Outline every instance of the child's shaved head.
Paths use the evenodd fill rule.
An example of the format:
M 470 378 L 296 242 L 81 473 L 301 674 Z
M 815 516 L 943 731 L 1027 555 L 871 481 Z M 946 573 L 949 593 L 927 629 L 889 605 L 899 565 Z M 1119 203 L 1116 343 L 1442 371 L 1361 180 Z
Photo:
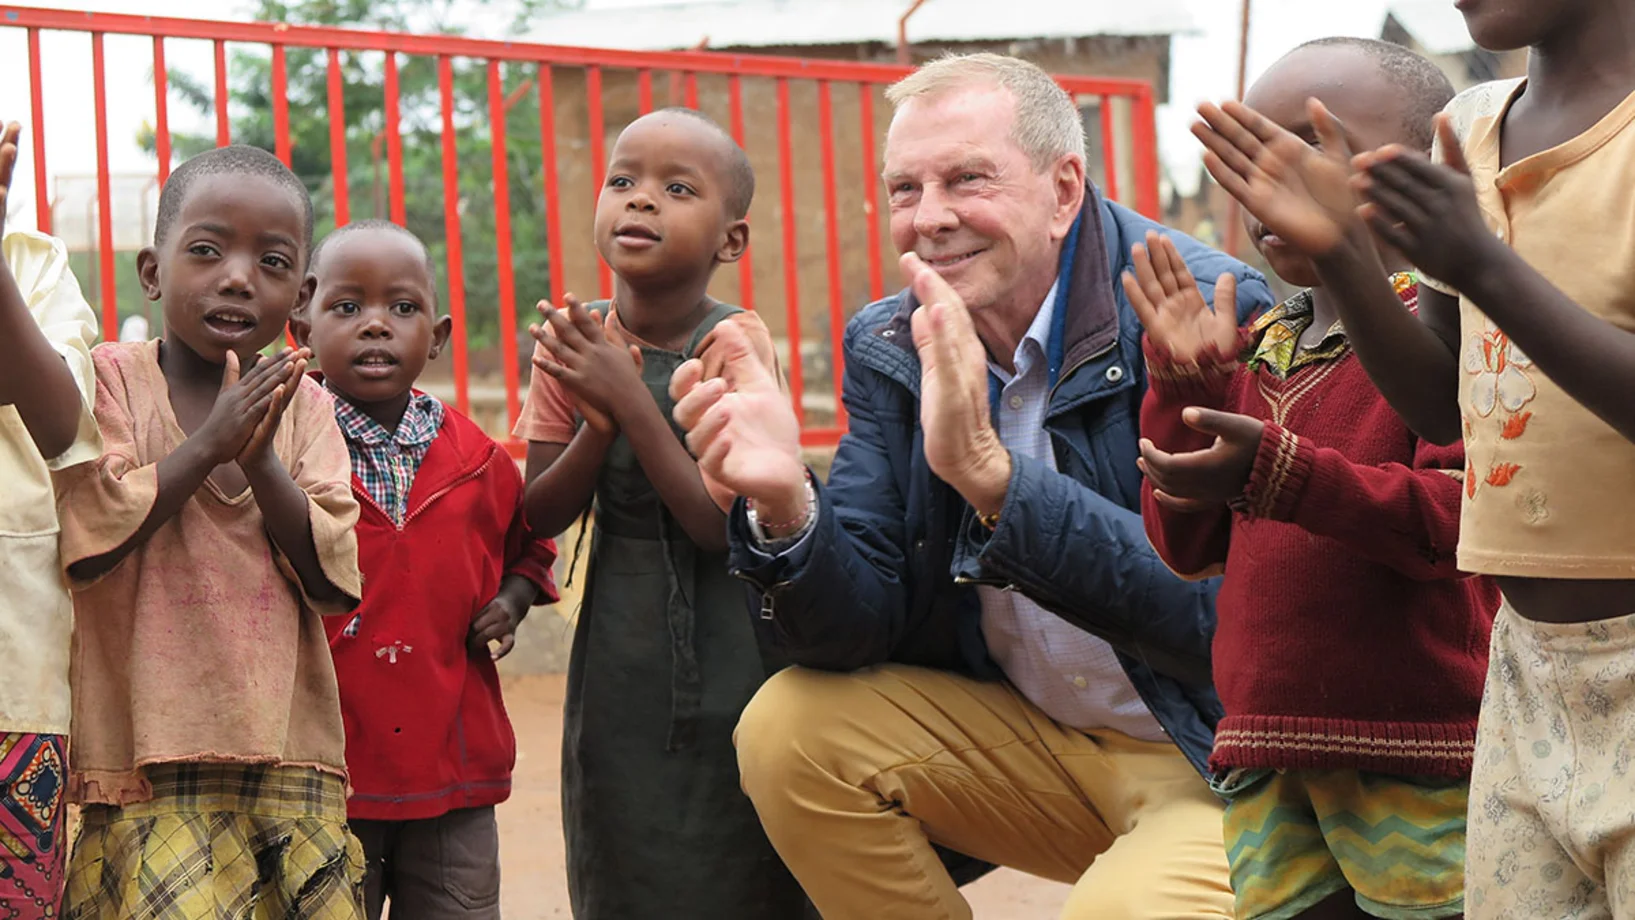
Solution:
M 755 190 L 755 175 L 747 155 L 730 134 L 712 119 L 700 111 L 684 107 L 670 107 L 653 112 L 643 118 L 654 118 L 676 116 L 692 119 L 708 127 L 720 140 L 719 149 L 720 161 L 717 165 L 726 184 L 726 202 L 730 219 L 741 220 L 746 217 L 752 203 Z
M 1350 37 L 1329 37 L 1308 42 L 1295 48 L 1287 57 L 1306 49 L 1343 47 L 1353 49 L 1372 60 L 1395 91 L 1401 94 L 1401 108 L 1403 116 L 1404 144 L 1423 151 L 1430 151 L 1434 134 L 1433 119 L 1455 95 L 1454 87 L 1441 69 L 1428 59 L 1400 45 L 1373 39 Z

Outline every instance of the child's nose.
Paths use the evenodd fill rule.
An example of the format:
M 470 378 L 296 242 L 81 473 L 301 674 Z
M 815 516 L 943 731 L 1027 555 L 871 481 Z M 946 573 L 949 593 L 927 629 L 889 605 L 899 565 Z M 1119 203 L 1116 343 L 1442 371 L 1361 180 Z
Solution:
M 646 191 L 636 190 L 627 201 L 627 209 L 638 211 L 652 211 L 656 209 L 656 201 Z

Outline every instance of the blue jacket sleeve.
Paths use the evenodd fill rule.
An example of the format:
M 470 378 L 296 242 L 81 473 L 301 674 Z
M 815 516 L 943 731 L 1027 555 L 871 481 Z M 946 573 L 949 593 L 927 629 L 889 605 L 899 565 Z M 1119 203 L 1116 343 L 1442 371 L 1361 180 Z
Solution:
M 972 519 L 967 528 L 969 552 L 975 557 L 961 567 L 980 571 L 980 577 L 1006 581 L 1046 608 L 1155 670 L 1192 686 L 1211 686 L 1211 652 L 1219 578 L 1185 581 L 1167 568 L 1147 539 L 1139 511 L 1126 507 L 1039 462 L 1013 454 L 1012 478 L 996 529 L 990 533 Z M 1212 298 L 1215 279 L 1220 271 L 1233 271 L 1238 278 L 1237 309 L 1240 324 L 1270 305 L 1272 295 L 1262 276 L 1236 262 L 1193 243 L 1191 262 L 1205 299 Z M 1124 317 L 1135 318 L 1118 292 Z M 1136 434 L 1131 431 L 1127 450 L 1136 451 Z
M 819 514 L 812 530 L 796 548 L 774 556 L 759 549 L 749 528 L 742 499 L 735 506 L 729 522 L 730 568 L 752 585 L 763 624 L 792 663 L 809 667 L 846 671 L 884 662 L 904 630 L 906 601 L 903 572 L 906 564 L 905 499 L 895 467 L 910 460 L 890 456 L 883 432 L 876 389 L 884 384 L 876 375 L 848 359 L 843 382 L 843 400 L 848 416 L 848 431 L 840 440 L 826 487 L 817 487 Z M 855 323 L 845 336 L 847 353 L 860 328 Z

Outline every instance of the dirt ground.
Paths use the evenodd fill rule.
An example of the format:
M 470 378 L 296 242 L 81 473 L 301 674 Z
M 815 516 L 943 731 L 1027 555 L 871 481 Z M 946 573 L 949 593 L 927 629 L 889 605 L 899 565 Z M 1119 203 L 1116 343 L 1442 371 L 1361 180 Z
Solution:
M 512 798 L 497 809 L 501 834 L 502 910 L 507 920 L 542 920 L 569 917 L 560 814 L 559 781 L 561 714 L 564 684 L 563 674 L 529 674 L 505 678 L 505 699 L 518 736 L 518 758 Z M 1057 917 L 1069 887 L 1003 869 L 965 889 L 978 920 L 1044 920 Z

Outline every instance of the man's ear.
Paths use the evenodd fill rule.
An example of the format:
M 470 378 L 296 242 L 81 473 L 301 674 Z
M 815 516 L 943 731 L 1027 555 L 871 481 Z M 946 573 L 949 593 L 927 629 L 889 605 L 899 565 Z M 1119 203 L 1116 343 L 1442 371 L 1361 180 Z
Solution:
M 161 300 L 161 290 L 157 277 L 159 266 L 159 260 L 157 250 L 152 246 L 142 247 L 137 256 L 136 264 L 139 281 L 144 295 L 148 301 L 155 302 Z
M 749 244 L 749 225 L 747 221 L 739 219 L 727 227 L 721 247 L 717 250 L 716 259 L 718 263 L 733 263 L 739 261 L 743 256 Z
M 434 360 L 438 357 L 452 335 L 452 317 L 445 315 L 437 319 L 433 331 L 433 339 L 427 360 Z
M 1073 224 L 1081 212 L 1087 192 L 1085 164 L 1083 158 L 1075 154 L 1063 157 L 1057 164 L 1052 177 L 1055 194 L 1056 204 L 1051 226 L 1051 239 L 1056 240 L 1065 239 Z

